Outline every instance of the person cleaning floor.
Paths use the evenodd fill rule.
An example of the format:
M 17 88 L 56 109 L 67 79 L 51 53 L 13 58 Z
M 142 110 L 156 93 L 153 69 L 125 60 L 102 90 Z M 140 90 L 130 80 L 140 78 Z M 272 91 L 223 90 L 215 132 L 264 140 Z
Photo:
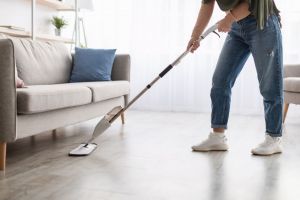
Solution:
M 231 90 L 237 78 L 250 54 L 253 56 L 258 78 L 260 92 L 264 100 L 264 106 L 266 129 L 265 140 L 251 151 L 254 155 L 270 155 L 282 152 L 281 140 L 282 134 L 283 85 L 283 61 L 282 48 L 281 27 L 279 11 L 276 6 L 273 0 L 203 0 L 191 38 L 188 44 L 187 49 L 191 48 L 192 53 L 197 50 L 200 44 L 198 39 L 209 22 L 213 12 L 216 1 L 221 9 L 226 12 L 225 17 L 218 22 L 218 32 L 228 32 L 223 48 L 219 57 L 212 81 L 211 96 L 212 107 L 211 122 L 212 131 L 207 139 L 191 148 L 195 151 L 224 151 L 228 149 L 227 140 L 225 133 L 229 116 L 231 96 Z

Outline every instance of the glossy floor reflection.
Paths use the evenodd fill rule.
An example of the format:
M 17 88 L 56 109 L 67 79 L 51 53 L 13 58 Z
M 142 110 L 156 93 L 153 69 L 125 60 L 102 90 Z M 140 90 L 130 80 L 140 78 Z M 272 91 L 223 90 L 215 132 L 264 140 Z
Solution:
M 87 139 L 92 132 L 98 120 L 93 120 L 65 128 L 58 129 L 56 134 L 46 133 L 18 141 L 8 146 L 8 165 L 5 173 L 0 172 L 0 199 L 15 200 L 39 200 L 44 199 L 65 200 L 86 199 L 117 200 L 210 200 L 279 200 L 283 199 L 294 200 L 300 199 L 300 192 L 298 188 L 300 177 L 300 120 L 298 116 L 288 118 L 285 128 L 284 149 L 284 154 L 267 157 L 257 157 L 250 154 L 251 148 L 263 140 L 264 134 L 264 122 L 262 116 L 247 116 L 231 115 L 228 134 L 230 148 L 228 152 L 195 153 L 190 150 L 190 146 L 207 137 L 209 129 L 209 114 L 130 111 L 126 116 L 126 123 L 123 127 L 118 120 L 100 137 L 95 141 L 99 144 L 97 150 L 91 156 L 76 158 L 67 156 L 68 152 Z

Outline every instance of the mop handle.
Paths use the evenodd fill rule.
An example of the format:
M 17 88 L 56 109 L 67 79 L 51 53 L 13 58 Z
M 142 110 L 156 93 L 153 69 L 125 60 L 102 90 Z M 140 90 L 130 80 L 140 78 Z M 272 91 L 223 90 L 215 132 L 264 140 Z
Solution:
M 158 77 L 157 77 L 150 83 L 133 99 L 122 109 L 109 121 L 111 123 L 116 119 L 123 113 L 136 101 L 148 90 L 160 79 L 164 76 L 175 66 L 179 64 L 184 57 L 191 52 L 192 46 L 191 47 L 181 54 L 173 63 L 168 66 L 160 73 Z M 210 33 L 214 33 L 220 37 L 218 33 L 216 33 L 217 27 L 218 29 L 218 24 L 215 24 L 209 28 L 200 36 L 198 40 L 199 42 L 206 38 Z

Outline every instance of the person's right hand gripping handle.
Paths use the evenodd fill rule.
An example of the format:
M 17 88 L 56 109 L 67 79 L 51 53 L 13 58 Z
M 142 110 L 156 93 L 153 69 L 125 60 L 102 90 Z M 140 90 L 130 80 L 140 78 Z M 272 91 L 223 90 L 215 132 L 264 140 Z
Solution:
M 202 33 L 206 27 L 212 15 L 215 3 L 215 0 L 211 0 L 206 3 L 202 3 L 198 16 L 196 23 L 194 27 L 192 35 L 190 40 L 188 43 L 187 50 L 190 50 L 192 53 L 199 48 L 200 44 L 199 39 Z M 237 21 L 244 18 L 250 14 L 249 10 L 249 6 L 248 2 L 244 1 L 243 1 L 231 10 L 226 12 L 226 13 L 225 17 L 218 22 L 218 31 L 221 32 L 226 32 L 230 31 L 231 26 L 234 21 Z
M 190 41 L 188 43 L 187 50 L 189 50 L 193 53 L 200 45 L 199 39 L 202 33 L 206 27 L 209 22 L 212 15 L 215 3 L 215 1 L 210 1 L 210 2 L 205 4 L 203 3 L 202 3 L 198 16 L 196 23 L 194 27 Z

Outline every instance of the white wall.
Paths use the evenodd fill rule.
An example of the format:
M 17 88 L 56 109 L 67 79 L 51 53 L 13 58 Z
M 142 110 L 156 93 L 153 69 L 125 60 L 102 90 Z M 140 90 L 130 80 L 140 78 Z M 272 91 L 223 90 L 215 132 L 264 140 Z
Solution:
M 27 31 L 31 31 L 31 0 L 0 0 L 0 25 L 12 25 L 20 27 L 24 27 Z M 36 5 L 36 32 L 39 33 L 54 34 L 54 27 L 51 25 L 50 20 L 53 15 L 65 14 L 58 12 L 54 9 L 41 5 Z M 70 36 L 70 30 L 72 26 L 71 24 L 66 31 L 64 36 Z

